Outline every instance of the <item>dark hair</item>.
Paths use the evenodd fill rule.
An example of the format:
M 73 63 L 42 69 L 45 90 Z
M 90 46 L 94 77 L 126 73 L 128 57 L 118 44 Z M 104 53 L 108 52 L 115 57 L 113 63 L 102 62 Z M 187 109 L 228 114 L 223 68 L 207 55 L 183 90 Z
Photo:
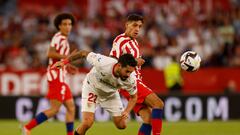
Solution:
M 60 14 L 59 14 L 55 17 L 54 22 L 54 24 L 57 30 L 59 30 L 59 26 L 62 22 L 62 20 L 66 19 L 70 19 L 72 21 L 72 25 L 76 24 L 75 23 L 75 19 L 73 15 L 69 13 L 62 13 Z
M 125 67 L 129 65 L 129 66 L 133 67 L 137 66 L 137 62 L 133 56 L 132 54 L 123 54 L 123 55 L 119 57 L 118 63 L 119 63 L 123 66 L 121 67 Z
M 144 19 L 143 16 L 136 14 L 130 14 L 129 16 L 128 14 L 127 21 L 142 21 L 142 23 L 144 23 Z

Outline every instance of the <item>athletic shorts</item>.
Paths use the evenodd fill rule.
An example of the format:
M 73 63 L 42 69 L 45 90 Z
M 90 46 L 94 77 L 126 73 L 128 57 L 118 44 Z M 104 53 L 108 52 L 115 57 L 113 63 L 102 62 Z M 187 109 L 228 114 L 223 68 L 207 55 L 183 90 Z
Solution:
M 100 96 L 101 94 L 101 90 L 96 90 L 94 87 L 90 85 L 90 82 L 89 82 L 85 79 L 83 83 L 82 90 L 82 103 L 81 101 L 82 106 L 81 111 L 84 112 L 90 112 L 94 113 L 98 105 L 107 111 L 108 111 L 111 116 L 121 116 L 121 114 L 123 111 L 123 104 L 122 104 L 120 96 L 118 91 L 117 91 L 110 96 L 106 97 L 104 96 Z
M 73 98 L 72 95 L 71 91 L 68 85 L 65 83 L 60 82 L 55 80 L 56 81 L 48 82 L 48 88 L 49 86 L 48 92 L 46 97 L 50 100 L 55 100 L 53 99 L 60 101 L 60 102 L 64 102 L 68 100 Z
M 137 93 L 138 97 L 137 102 L 134 108 L 133 107 L 133 111 L 138 115 L 138 112 L 143 108 L 148 107 L 146 106 L 148 105 L 144 104 L 145 98 L 150 94 L 154 92 L 141 81 L 139 79 L 137 82 L 137 91 L 138 89 Z M 130 96 L 128 92 L 125 90 L 121 89 L 120 92 L 120 94 L 126 98 L 128 101 L 130 97 Z

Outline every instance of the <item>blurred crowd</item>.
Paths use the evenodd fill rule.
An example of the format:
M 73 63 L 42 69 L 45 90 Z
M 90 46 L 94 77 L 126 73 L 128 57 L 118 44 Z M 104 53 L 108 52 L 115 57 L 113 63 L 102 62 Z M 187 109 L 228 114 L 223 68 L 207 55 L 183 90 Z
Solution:
M 197 52 L 202 58 L 202 67 L 216 66 L 227 67 L 240 67 L 240 2 L 233 0 L 201 0 L 205 2 L 203 6 L 200 0 L 113 0 L 86 0 L 82 5 L 72 0 L 70 0 L 59 6 L 49 4 L 44 6 L 40 4 L 33 4 L 26 2 L 19 3 L 19 1 L 13 0 L 0 2 L 0 69 L 25 70 L 31 68 L 41 68 L 47 66 L 47 60 L 46 53 L 52 37 L 56 31 L 53 25 L 53 20 L 56 15 L 61 12 L 68 12 L 73 13 L 76 18 L 77 22 L 73 29 L 69 38 L 71 49 L 82 49 L 96 52 L 108 55 L 111 48 L 113 39 L 119 34 L 124 33 L 124 23 L 128 14 L 135 13 L 143 15 L 145 19 L 143 28 L 138 39 L 141 49 L 142 56 L 146 61 L 143 67 L 153 67 L 162 70 L 176 57 L 178 61 L 180 55 L 187 50 L 192 50 Z M 208 1 L 211 1 L 210 7 L 206 7 Z M 225 1 L 222 5 L 221 1 Z M 82 66 L 86 66 L 84 63 Z

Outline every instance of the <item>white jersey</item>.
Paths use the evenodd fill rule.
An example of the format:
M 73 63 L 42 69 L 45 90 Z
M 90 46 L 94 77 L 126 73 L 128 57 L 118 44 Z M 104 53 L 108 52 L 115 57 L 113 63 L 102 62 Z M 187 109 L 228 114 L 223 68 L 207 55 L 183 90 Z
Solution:
M 117 92 L 119 88 L 120 89 L 124 89 L 128 91 L 130 95 L 134 95 L 137 92 L 136 87 L 136 80 L 134 76 L 134 74 L 131 74 L 129 78 L 127 78 L 124 82 L 119 76 L 118 78 L 114 76 L 113 71 L 114 67 L 118 61 L 116 59 L 102 55 L 91 52 L 91 53 L 88 54 L 87 59 L 87 60 L 93 67 L 89 73 L 87 75 L 86 80 L 88 84 L 92 86 L 101 98 L 110 96 Z

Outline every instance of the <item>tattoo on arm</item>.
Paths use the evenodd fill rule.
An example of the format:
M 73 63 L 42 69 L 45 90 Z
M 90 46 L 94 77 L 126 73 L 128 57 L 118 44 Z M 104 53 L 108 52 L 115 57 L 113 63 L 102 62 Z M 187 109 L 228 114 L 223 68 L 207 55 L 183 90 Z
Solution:
M 75 66 L 76 67 L 81 67 L 82 63 L 82 59 L 76 59 L 78 60 L 71 61 L 70 64 Z
M 69 56 L 69 58 L 68 58 L 70 62 L 80 59 L 85 58 L 90 52 L 82 50 L 80 51 L 79 51 Z

